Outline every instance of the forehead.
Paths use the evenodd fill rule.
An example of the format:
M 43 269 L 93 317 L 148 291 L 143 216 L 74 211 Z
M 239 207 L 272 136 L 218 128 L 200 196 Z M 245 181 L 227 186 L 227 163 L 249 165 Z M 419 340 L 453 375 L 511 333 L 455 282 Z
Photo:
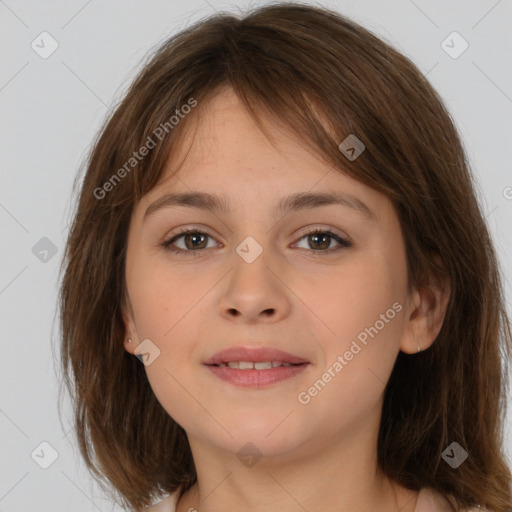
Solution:
M 225 86 L 198 104 L 180 132 L 163 170 L 162 176 L 156 187 L 165 187 L 165 182 L 176 176 L 191 182 L 221 181 L 227 177 L 233 182 L 242 179 L 247 180 L 253 177 L 254 181 L 270 183 L 285 177 L 299 180 L 309 168 L 311 177 L 324 175 L 328 169 L 327 164 L 310 150 L 305 148 L 303 143 L 291 129 L 262 106 L 258 110 L 257 114 L 264 124 L 264 131 L 260 128 L 242 101 L 231 87 Z M 340 172 L 331 167 L 334 172 Z
M 141 201 L 141 206 L 145 207 L 163 194 L 169 192 L 186 192 L 197 191 L 206 192 L 219 196 L 232 196 L 230 203 L 241 209 L 240 199 L 267 199 L 273 206 L 286 195 L 304 192 L 341 192 L 358 196 L 374 211 L 390 204 L 386 197 L 331 165 L 307 148 L 294 132 L 267 111 L 257 111 L 264 124 L 265 130 L 261 130 L 237 94 L 230 87 L 223 87 L 196 108 L 192 117 L 180 133 L 180 142 L 171 153 L 160 181 Z
M 279 154 L 295 153 L 302 148 L 295 134 L 263 105 L 257 107 L 257 115 L 263 122 L 266 130 L 262 131 L 249 111 L 232 88 L 225 86 L 199 104 L 190 121 L 180 135 L 182 144 L 170 157 L 166 167 L 169 169 L 176 168 L 176 164 L 186 158 L 188 166 L 201 162 L 203 167 L 213 161 L 218 162 L 222 160 L 235 159 L 242 161 L 253 159 L 255 164 L 264 157 L 268 158 L 270 154 L 275 158 L 279 158 Z

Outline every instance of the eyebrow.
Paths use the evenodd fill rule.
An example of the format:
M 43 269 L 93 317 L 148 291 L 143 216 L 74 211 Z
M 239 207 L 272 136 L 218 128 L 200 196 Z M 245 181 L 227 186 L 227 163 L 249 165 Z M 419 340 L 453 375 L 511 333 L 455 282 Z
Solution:
M 375 213 L 358 198 L 350 194 L 342 192 L 323 192 L 319 193 L 301 192 L 282 198 L 275 206 L 274 213 L 280 213 L 284 214 L 289 212 L 329 205 L 342 205 L 350 208 L 357 212 L 370 221 L 377 221 L 377 217 Z M 176 193 L 170 193 L 163 196 L 151 204 L 147 209 L 143 217 L 144 222 L 148 216 L 162 209 L 175 206 L 179 206 L 218 212 L 229 213 L 233 210 L 226 197 L 213 195 L 209 193 L 197 191 L 198 192 Z

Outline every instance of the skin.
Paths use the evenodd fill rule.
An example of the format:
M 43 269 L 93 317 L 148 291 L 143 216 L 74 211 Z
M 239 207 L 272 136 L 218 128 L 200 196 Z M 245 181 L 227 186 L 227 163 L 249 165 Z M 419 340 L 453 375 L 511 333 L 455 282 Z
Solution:
M 233 91 L 226 86 L 206 105 L 186 154 L 179 152 L 169 160 L 164 179 L 135 206 L 130 224 L 126 262 L 126 280 L 130 306 L 124 310 L 126 330 L 125 349 L 132 354 L 141 340 L 150 339 L 161 353 L 145 370 L 152 389 L 163 407 L 187 432 L 199 480 L 177 505 L 177 512 L 235 510 L 295 512 L 301 510 L 391 511 L 414 512 L 417 494 L 385 478 L 377 467 L 377 440 L 384 390 L 399 351 L 412 354 L 431 345 L 441 328 L 449 295 L 448 282 L 436 288 L 407 291 L 405 246 L 398 218 L 389 198 L 327 165 L 286 131 L 274 129 L 275 121 L 267 120 L 277 143 L 275 148 L 257 127 Z M 241 388 L 220 380 L 201 363 L 222 349 L 239 345 L 275 347 L 307 359 L 312 364 L 297 376 L 263 389 Z M 335 191 L 352 193 L 372 210 L 378 218 L 373 223 L 348 206 L 328 205 L 277 216 L 271 211 L 280 198 L 295 192 Z M 298 402 L 298 393 L 308 390 L 349 347 L 358 334 L 374 324 L 396 302 L 403 308 L 306 406 Z M 203 191 L 228 197 L 235 209 L 229 214 L 175 206 L 156 211 L 143 222 L 143 214 L 152 202 L 169 192 Z M 181 228 L 194 227 L 208 234 L 195 255 L 174 253 L 161 246 Z M 263 248 L 263 254 L 249 264 L 234 250 L 249 235 Z M 306 235 L 308 227 L 330 229 L 354 245 L 343 248 L 333 239 L 315 241 Z M 247 442 L 253 443 L 263 456 L 252 468 L 243 464 L 236 455 Z M 173 243 L 179 248 L 194 247 L 184 236 Z M 176 162 L 183 162 L 176 173 Z

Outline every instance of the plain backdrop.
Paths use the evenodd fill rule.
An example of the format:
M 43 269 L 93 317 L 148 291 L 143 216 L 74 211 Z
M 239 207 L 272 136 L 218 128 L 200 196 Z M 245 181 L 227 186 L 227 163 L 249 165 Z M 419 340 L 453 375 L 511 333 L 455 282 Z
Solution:
M 51 345 L 59 346 L 56 316 L 58 273 L 70 219 L 71 187 L 91 142 L 109 109 L 127 87 L 150 49 L 196 20 L 220 10 L 235 11 L 250 5 L 245 2 L 232 3 L 209 0 L 144 1 L 138 0 L 71 0 L 64 1 L 0 0 L 0 42 L 2 47 L 0 73 L 1 144 L 0 221 L 2 244 L 0 272 L 0 314 L 3 357 L 0 361 L 2 379 L 0 409 L 0 511 L 80 512 L 117 510 L 87 473 L 72 440 L 70 407 L 61 425 L 57 409 L 58 382 Z M 512 2 L 506 0 L 440 1 L 436 0 L 334 1 L 322 2 L 380 35 L 414 61 L 445 100 L 463 138 L 478 184 L 478 193 L 502 263 L 510 312 L 512 264 L 512 180 L 510 152 L 512 139 Z M 509 461 L 512 453 L 511 412 L 506 425 L 506 448 Z M 253 7 L 265 2 L 250 2 Z

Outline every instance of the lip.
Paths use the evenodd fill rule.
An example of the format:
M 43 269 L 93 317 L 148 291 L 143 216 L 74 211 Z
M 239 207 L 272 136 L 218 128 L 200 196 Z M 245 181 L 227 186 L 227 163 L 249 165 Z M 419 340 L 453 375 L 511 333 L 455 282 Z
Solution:
M 284 380 L 289 379 L 299 374 L 307 369 L 311 363 L 303 363 L 296 366 L 280 367 L 275 367 L 271 369 L 260 370 L 252 369 L 240 369 L 210 365 L 206 366 L 214 375 L 224 381 L 239 387 L 252 388 L 261 388 L 270 386 Z
M 269 347 L 249 347 L 239 346 L 237 347 L 232 347 L 217 353 L 203 363 L 215 376 L 226 382 L 240 387 L 251 388 L 258 388 L 267 387 L 279 382 L 293 377 L 299 374 L 310 366 L 310 362 L 298 356 L 276 349 Z M 284 363 L 289 363 L 295 366 L 283 366 L 260 370 L 252 369 L 240 369 L 227 367 L 215 366 L 222 363 L 237 362 L 237 361 L 256 362 L 280 361 Z
M 292 364 L 298 364 L 309 363 L 309 361 L 289 353 L 269 347 L 252 347 L 236 346 L 221 351 L 202 363 L 208 366 L 231 362 L 242 361 L 253 362 L 276 361 L 286 362 Z M 256 370 L 262 372 L 266 370 Z M 244 371 L 251 371 L 249 370 L 241 370 Z

